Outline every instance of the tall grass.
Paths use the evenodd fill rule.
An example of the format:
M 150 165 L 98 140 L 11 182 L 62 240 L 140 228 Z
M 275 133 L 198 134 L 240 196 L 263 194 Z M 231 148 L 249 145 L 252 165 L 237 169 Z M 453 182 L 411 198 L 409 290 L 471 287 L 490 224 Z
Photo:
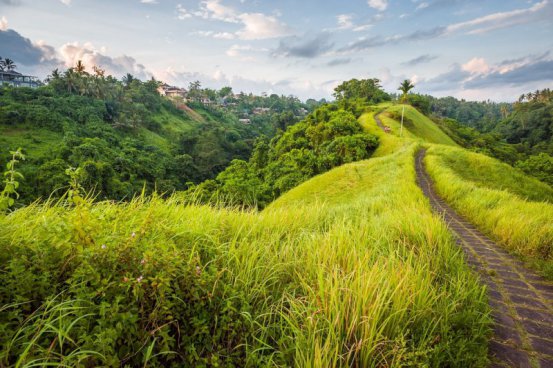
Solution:
M 464 216 L 489 234 L 508 249 L 524 258 L 549 278 L 553 279 L 553 204 L 551 204 L 553 190 L 549 186 L 523 174 L 509 166 L 489 157 L 464 150 L 442 146 L 430 146 L 426 159 L 427 168 L 440 194 Z
M 138 198 L 129 203 L 104 202 L 72 209 L 61 204 L 35 204 L 0 218 L 0 324 L 0 365 L 69 364 L 88 366 L 220 366 L 381 367 L 430 366 L 471 367 L 485 366 L 489 317 L 483 288 L 467 267 L 444 224 L 432 214 L 414 179 L 414 144 L 388 156 L 343 166 L 300 185 L 260 213 L 192 205 L 178 198 Z M 61 321 L 60 328 L 45 328 L 45 321 Z

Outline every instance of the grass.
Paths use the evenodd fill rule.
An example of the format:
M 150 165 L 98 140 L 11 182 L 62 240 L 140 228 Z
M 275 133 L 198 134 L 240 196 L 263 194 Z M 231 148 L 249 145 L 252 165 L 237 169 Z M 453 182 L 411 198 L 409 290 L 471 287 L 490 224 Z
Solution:
M 461 149 L 442 146 L 431 146 L 426 157 L 427 169 L 435 183 L 437 191 L 461 214 L 513 253 L 518 255 L 549 279 L 553 279 L 553 217 L 552 190 L 549 186 L 523 174 L 517 170 L 492 158 Z
M 6 154 L 10 150 L 15 150 L 20 147 L 23 147 L 27 155 L 41 159 L 51 157 L 53 156 L 53 151 L 56 151 L 63 136 L 62 134 L 42 128 L 17 128 L 5 126 L 0 126 L 0 145 L 2 148 L 2 155 Z
M 399 130 L 397 135 L 385 133 L 377 125 L 374 119 L 374 115 L 383 107 L 379 104 L 377 111 L 368 112 L 362 115 L 359 119 L 359 121 L 362 126 L 368 133 L 373 134 L 379 137 L 379 146 L 374 153 L 372 157 L 380 157 L 388 155 L 398 151 L 402 149 L 411 142 L 398 138 Z M 384 125 L 388 123 L 383 120 Z M 381 119 L 386 117 L 381 115 Z
M 432 121 L 413 107 L 405 104 L 404 125 L 404 136 L 423 142 L 456 146 L 458 145 Z M 395 135 L 399 135 L 400 123 L 400 119 L 403 105 L 398 104 L 390 107 L 385 110 L 383 116 L 383 123 L 390 126 Z
M 387 367 L 423 366 L 482 367 L 487 364 L 486 349 L 490 322 L 484 289 L 468 267 L 442 221 L 431 213 L 429 206 L 415 183 L 414 162 L 415 143 L 387 156 L 346 165 L 299 185 L 260 213 L 184 204 L 176 197 L 167 200 L 140 197 L 129 203 L 102 202 L 70 209 L 62 203 L 35 204 L 0 217 L 0 263 L 2 271 L 0 319 L 1 365 L 28 364 L 39 361 L 43 364 L 129 366 L 218 366 Z

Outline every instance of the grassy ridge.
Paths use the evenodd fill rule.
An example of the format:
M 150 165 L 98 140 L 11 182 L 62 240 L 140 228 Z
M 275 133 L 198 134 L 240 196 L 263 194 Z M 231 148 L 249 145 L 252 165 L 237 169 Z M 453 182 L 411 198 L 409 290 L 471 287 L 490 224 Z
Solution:
M 0 285 L 2 365 L 34 361 L 92 365 L 209 366 L 299 366 L 303 367 L 376 366 L 486 366 L 486 337 L 489 321 L 483 287 L 468 269 L 444 224 L 432 213 L 415 183 L 414 156 L 415 144 L 388 156 L 342 166 L 297 187 L 260 213 L 181 204 L 176 197 L 169 200 L 138 199 L 124 205 L 105 202 L 73 209 L 51 204 L 33 205 L 0 218 L 0 262 L 3 281 Z M 24 320 L 39 307 L 33 318 Z
M 405 137 L 414 139 L 423 142 L 456 146 L 458 145 L 432 121 L 427 117 L 421 113 L 415 108 L 406 104 L 405 106 L 403 133 Z M 403 106 L 399 104 L 397 105 L 393 105 L 384 110 L 383 119 L 383 123 L 391 127 L 393 133 L 399 136 L 401 115 Z
M 464 216 L 498 241 L 511 251 L 521 256 L 531 263 L 546 276 L 553 279 L 553 204 L 551 204 L 553 191 L 549 186 L 525 175 L 509 166 L 489 157 L 460 149 L 441 146 L 431 146 L 426 157 L 427 168 L 440 194 Z

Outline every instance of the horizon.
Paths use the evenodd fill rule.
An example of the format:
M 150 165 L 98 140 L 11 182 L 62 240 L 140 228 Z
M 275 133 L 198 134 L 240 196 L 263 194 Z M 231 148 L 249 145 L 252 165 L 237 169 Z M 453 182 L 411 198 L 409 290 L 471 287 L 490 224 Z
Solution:
M 199 80 L 203 87 L 216 88 L 231 86 L 235 92 L 295 95 L 302 99 L 330 99 L 334 86 L 347 79 L 379 78 L 386 91 L 395 92 L 402 79 L 411 79 L 416 86 L 414 92 L 439 97 L 452 96 L 460 99 L 480 101 L 511 102 L 526 92 L 553 87 L 553 21 L 553 5 L 551 1 L 492 1 L 484 3 L 450 0 L 414 0 L 401 2 L 382 0 L 356 1 L 346 4 L 334 1 L 295 3 L 289 0 L 272 3 L 246 0 L 165 1 L 161 0 L 128 0 L 118 3 L 65 0 L 50 0 L 31 5 L 27 0 L 0 0 L 0 56 L 15 60 L 20 72 L 44 78 L 55 68 L 69 68 L 81 59 L 89 71 L 96 65 L 119 78 L 128 72 L 141 79 L 153 78 L 185 88 L 191 81 Z

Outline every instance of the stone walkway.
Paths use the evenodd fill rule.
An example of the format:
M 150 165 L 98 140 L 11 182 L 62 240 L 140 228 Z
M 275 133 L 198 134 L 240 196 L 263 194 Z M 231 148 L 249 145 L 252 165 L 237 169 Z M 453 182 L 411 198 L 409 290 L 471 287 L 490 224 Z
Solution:
M 382 110 L 374 115 L 374 119 L 379 128 L 385 131 L 385 128 L 379 116 L 382 112 Z
M 489 350 L 492 367 L 544 367 L 553 368 L 553 284 L 524 267 L 523 263 L 513 257 L 460 216 L 439 197 L 434 190 L 431 180 L 425 169 L 423 159 L 427 150 L 419 150 L 416 159 L 416 170 L 418 183 L 434 210 L 441 215 L 455 235 L 457 244 L 463 248 L 467 261 L 480 275 L 482 281 L 486 284 L 494 323 L 494 333 L 489 345 Z

